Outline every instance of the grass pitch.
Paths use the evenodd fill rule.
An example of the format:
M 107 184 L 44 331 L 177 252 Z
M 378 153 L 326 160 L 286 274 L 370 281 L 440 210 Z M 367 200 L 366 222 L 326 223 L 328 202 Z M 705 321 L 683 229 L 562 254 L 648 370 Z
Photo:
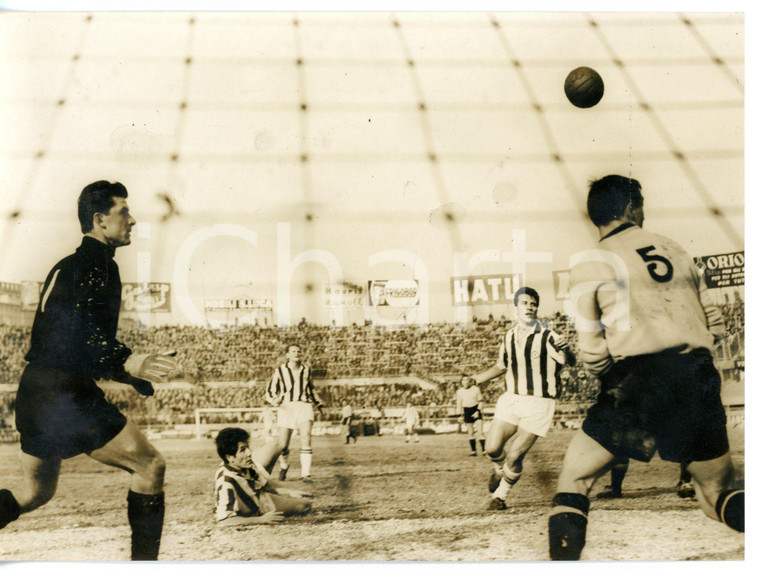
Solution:
M 218 528 L 213 521 L 213 474 L 219 462 L 212 440 L 159 440 L 154 442 L 167 459 L 166 493 L 167 509 L 160 559 L 172 561 L 548 561 L 547 516 L 562 458 L 572 432 L 555 430 L 535 444 L 526 461 L 524 475 L 508 497 L 509 511 L 487 512 L 487 482 L 492 468 L 486 456 L 470 457 L 466 435 L 423 435 L 421 443 L 405 443 L 402 436 L 360 437 L 357 444 L 346 445 L 336 436 L 314 437 L 313 484 L 300 483 L 297 446 L 292 450 L 291 484 L 298 488 L 311 488 L 316 495 L 314 511 L 305 517 L 286 520 L 281 525 L 240 528 Z M 592 501 L 584 560 L 656 561 L 677 560 L 744 560 L 744 536 L 704 516 L 694 501 L 677 498 L 675 491 L 679 466 L 656 458 L 648 465 L 632 462 L 624 486 L 624 498 Z M 57 495 L 50 503 L 0 530 L 0 560 L 53 561 L 128 561 L 130 534 L 125 513 L 129 475 L 82 456 L 64 462 Z M 13 489 L 20 485 L 20 468 L 17 462 L 18 445 L 0 445 L 0 484 Z M 744 472 L 744 432 L 741 426 L 730 431 L 734 457 L 740 474 Z M 604 487 L 605 477 L 592 492 L 592 497 Z

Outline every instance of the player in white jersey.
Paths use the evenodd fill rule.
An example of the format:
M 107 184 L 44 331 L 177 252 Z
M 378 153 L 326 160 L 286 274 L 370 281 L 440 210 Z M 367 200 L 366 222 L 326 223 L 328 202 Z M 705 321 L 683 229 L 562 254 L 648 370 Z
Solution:
M 407 442 L 408 444 L 413 436 L 415 444 L 420 441 L 417 431 L 419 429 L 420 419 L 419 413 L 415 406 L 409 401 L 400 419 L 405 425 L 404 431 L 406 444 Z
M 279 479 L 284 480 L 289 467 L 287 460 L 289 453 L 289 444 L 293 431 L 297 429 L 300 436 L 301 477 L 304 482 L 311 482 L 312 447 L 311 440 L 311 432 L 315 416 L 314 407 L 321 414 L 321 405 L 317 398 L 311 378 L 311 369 L 302 362 L 302 347 L 297 344 L 290 344 L 286 351 L 287 362 L 276 369 L 267 387 L 265 397 L 271 405 L 278 407 L 277 417 L 278 433 L 277 440 L 268 445 L 262 455 L 262 463 L 270 473 L 279 457 L 280 459 L 280 470 Z
M 343 406 L 341 410 L 341 417 L 342 433 L 345 438 L 345 444 L 349 444 L 352 437 L 355 443 L 358 442 L 354 428 L 353 430 L 354 415 L 353 408 L 347 400 L 343 400 Z
M 498 400 L 494 416 L 486 437 L 486 449 L 495 470 L 489 485 L 492 495 L 488 510 L 505 510 L 507 495 L 522 476 L 524 458 L 537 439 L 546 435 L 551 425 L 555 407 L 555 400 L 559 392 L 559 373 L 562 365 L 573 358 L 567 350 L 568 344 L 564 337 L 542 326 L 536 319 L 539 302 L 539 294 L 535 289 L 524 287 L 517 290 L 514 296 L 514 309 L 517 325 L 506 332 L 500 346 L 497 362 L 488 369 L 472 377 L 478 384 L 505 374 L 505 392 Z
M 481 390 L 470 376 L 462 374 L 462 386 L 458 389 L 456 395 L 456 415 L 462 417 L 469 436 L 469 442 L 471 450 L 470 456 L 477 456 L 476 435 L 478 435 L 482 453 L 486 456 L 485 445 L 485 435 L 483 429 L 483 417 L 481 407 L 483 400 L 483 396 Z
M 599 378 L 601 386 L 597 400 L 568 447 L 549 519 L 550 557 L 554 560 L 578 560 L 584 547 L 589 506 L 588 494 L 595 481 L 621 456 L 648 462 L 657 450 L 663 460 L 686 463 L 695 483 L 697 500 L 705 514 L 737 531 L 744 532 L 744 490 L 736 487 L 726 428 L 726 416 L 720 397 L 721 379 L 712 362 L 710 347 L 725 331 L 719 309 L 708 301 L 705 285 L 690 256 L 672 240 L 643 230 L 643 199 L 639 182 L 616 174 L 591 182 L 587 204 L 589 216 L 601 236 L 596 249 L 581 253 L 571 272 L 571 296 L 575 305 L 575 324 L 579 337 L 579 347 L 586 368 Z

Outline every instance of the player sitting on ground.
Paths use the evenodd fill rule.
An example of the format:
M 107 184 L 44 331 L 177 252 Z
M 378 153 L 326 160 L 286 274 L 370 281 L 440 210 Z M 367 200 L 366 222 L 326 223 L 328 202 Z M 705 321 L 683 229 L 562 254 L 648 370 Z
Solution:
M 225 428 L 219 432 L 215 440 L 218 453 L 223 462 L 215 474 L 216 521 L 225 525 L 271 524 L 280 522 L 284 516 L 307 514 L 311 509 L 311 495 L 300 491 L 288 488 L 272 480 L 264 468 L 252 458 L 248 432 L 240 428 Z

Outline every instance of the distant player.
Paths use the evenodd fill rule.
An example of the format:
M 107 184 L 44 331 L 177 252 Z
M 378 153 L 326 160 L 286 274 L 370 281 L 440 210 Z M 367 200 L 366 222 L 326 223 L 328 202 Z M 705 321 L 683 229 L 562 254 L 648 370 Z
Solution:
M 413 437 L 415 443 L 419 443 L 420 439 L 418 434 L 418 430 L 420 425 L 420 416 L 418 411 L 414 405 L 410 402 L 407 402 L 407 405 L 400 419 L 404 426 L 405 442 L 409 443 Z
M 353 408 L 347 400 L 344 400 L 344 404 L 341 410 L 341 423 L 345 440 L 345 444 L 349 444 L 352 437 L 355 443 L 357 443 L 357 437 L 352 431 L 354 417 Z
M 312 382 L 310 368 L 302 363 L 302 347 L 297 344 L 290 344 L 286 352 L 287 362 L 276 369 L 266 389 L 266 398 L 269 403 L 278 408 L 277 416 L 278 438 L 264 450 L 262 463 L 270 473 L 279 457 L 280 459 L 280 480 L 285 480 L 288 469 L 289 444 L 293 431 L 297 429 L 300 436 L 301 479 L 305 482 L 311 482 L 312 447 L 311 432 L 315 416 L 314 408 L 321 414 L 321 405 L 318 400 Z
M 600 499 L 613 499 L 622 497 L 622 485 L 629 467 L 629 457 L 622 457 L 614 460 L 611 466 L 610 473 L 610 484 L 605 486 L 605 490 L 599 493 L 596 497 Z M 680 463 L 680 469 L 679 480 L 677 484 L 677 495 L 682 498 L 695 498 L 695 490 L 691 475 L 688 471 L 686 463 Z
M 465 374 L 462 374 L 462 385 L 457 391 L 456 396 L 457 408 L 456 412 L 458 416 L 462 417 L 469 436 L 469 442 L 471 450 L 470 456 L 477 456 L 476 439 L 476 435 L 478 435 L 482 454 L 486 456 L 485 445 L 485 435 L 483 429 L 483 418 L 481 407 L 483 400 L 483 396 L 481 391 L 472 378 Z
M 78 201 L 78 217 L 84 238 L 76 252 L 57 263 L 46 278 L 32 328 L 30 348 L 26 356 L 28 363 L 20 379 L 16 403 L 16 423 L 20 436 L 23 488 L 15 493 L 0 488 L 0 528 L 51 500 L 56 491 L 62 460 L 82 454 L 129 473 L 129 491 L 127 495 L 127 514 L 132 533 L 131 560 L 157 560 L 164 519 L 164 492 L 165 460 L 135 424 L 125 418 L 96 384 L 96 380 L 107 379 L 130 385 L 140 394 L 150 397 L 154 392 L 151 382 L 166 382 L 169 374 L 177 369 L 176 361 L 169 355 L 136 355 L 116 338 L 121 300 L 121 284 L 118 266 L 114 260 L 115 249 L 131 244 L 131 231 L 136 222 L 128 209 L 126 188 L 118 182 L 98 181 L 84 187 Z
M 663 461 L 686 463 L 695 483 L 696 497 L 704 513 L 737 531 L 744 532 L 744 491 L 736 486 L 726 427 L 726 416 L 720 397 L 721 380 L 709 352 L 715 340 L 725 335 L 720 309 L 709 302 L 706 287 L 690 255 L 672 240 L 643 230 L 644 213 L 640 182 L 616 174 L 591 182 L 587 203 L 589 218 L 598 229 L 600 240 L 597 247 L 571 269 L 571 284 L 579 346 L 585 367 L 600 379 L 600 393 L 568 447 L 549 519 L 549 549 L 552 560 L 579 560 L 585 542 L 590 488 L 617 458 L 625 456 L 648 463 L 657 449 Z
M 311 495 L 294 489 L 290 489 L 273 481 L 262 465 L 252 458 L 248 432 L 240 428 L 225 428 L 219 432 L 215 441 L 218 454 L 223 462 L 216 472 L 215 479 L 215 517 L 218 524 L 227 525 L 273 524 L 281 521 L 284 516 L 307 514 L 311 509 Z
M 527 287 L 516 290 L 513 301 L 517 324 L 505 333 L 500 345 L 497 363 L 473 377 L 476 382 L 480 383 L 505 375 L 505 392 L 498 400 L 494 416 L 486 437 L 486 449 L 495 470 L 489 485 L 492 494 L 488 510 L 505 510 L 507 495 L 522 476 L 524 459 L 538 437 L 544 437 L 551 426 L 555 408 L 555 399 L 559 393 L 559 372 L 564 363 L 572 364 L 573 356 L 567 350 L 568 344 L 565 338 L 542 326 L 536 319 L 540 299 L 537 290 Z

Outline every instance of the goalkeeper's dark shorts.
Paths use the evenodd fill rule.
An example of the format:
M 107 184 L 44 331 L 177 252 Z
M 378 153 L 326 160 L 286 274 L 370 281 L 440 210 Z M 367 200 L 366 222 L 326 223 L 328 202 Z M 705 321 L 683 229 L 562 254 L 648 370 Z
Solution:
M 471 407 L 463 407 L 464 417 L 464 423 L 468 424 L 472 424 L 479 420 L 482 420 L 482 413 L 478 405 Z
M 39 458 L 56 457 L 67 458 L 99 449 L 115 437 L 124 427 L 127 420 L 117 407 L 106 400 L 104 392 L 98 387 L 93 379 L 28 363 L 23 373 L 19 385 L 16 402 L 16 427 L 19 432 L 22 452 Z
M 599 443 L 612 454 L 648 462 L 657 450 L 663 460 L 674 462 L 704 461 L 719 457 L 729 451 L 725 411 L 720 398 L 721 378 L 713 364 L 711 353 L 703 348 L 689 353 L 670 351 L 655 354 L 630 357 L 615 363 L 612 369 L 601 378 L 601 387 L 597 401 L 589 410 L 582 427 L 583 431 Z

